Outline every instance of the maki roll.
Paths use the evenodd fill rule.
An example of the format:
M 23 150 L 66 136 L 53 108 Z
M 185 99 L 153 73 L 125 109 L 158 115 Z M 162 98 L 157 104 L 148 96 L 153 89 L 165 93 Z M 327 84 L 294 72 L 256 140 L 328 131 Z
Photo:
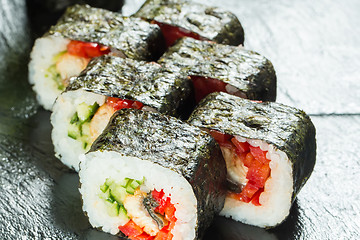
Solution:
M 214 92 L 224 92 L 241 97 L 254 100 L 271 101 L 275 101 L 276 97 L 276 77 L 274 68 L 269 60 L 255 52 L 247 50 L 242 47 L 229 46 L 206 41 L 201 41 L 190 38 L 183 38 L 165 52 L 158 62 L 168 68 L 177 69 L 190 76 L 195 90 L 195 96 L 197 103 L 208 94 Z
M 98 8 L 93 8 L 87 5 L 75 5 L 68 8 L 64 14 L 54 26 L 42 37 L 36 40 L 31 53 L 29 67 L 29 80 L 37 94 L 38 101 L 45 109 L 50 110 L 56 98 L 66 87 L 69 83 L 70 77 L 78 75 L 86 66 L 91 58 L 107 54 L 141 60 L 155 60 L 161 55 L 163 51 L 161 42 L 165 42 L 159 27 L 137 18 L 133 18 L 123 17 L 121 14 Z
M 188 122 L 194 125 L 208 130 L 220 145 L 227 166 L 228 192 L 224 208 L 220 214 L 248 224 L 263 227 L 273 227 L 280 223 L 288 216 L 290 208 L 297 194 L 310 176 L 314 166 L 316 157 L 316 150 L 315 129 L 309 117 L 302 111 L 295 108 L 272 102 L 259 103 L 240 98 L 224 93 L 213 93 L 204 98 L 191 115 Z
M 91 144 L 104 129 L 114 112 L 123 108 L 131 108 L 162 113 L 174 116 L 179 116 L 181 109 L 191 94 L 191 90 L 189 82 L 187 78 L 179 73 L 173 73 L 163 68 L 158 63 L 150 62 L 138 61 L 126 58 L 126 59 L 106 55 L 91 60 L 89 64 L 83 72 L 77 77 L 72 78 L 70 84 L 65 91 L 56 100 L 51 117 L 51 122 L 53 126 L 52 137 L 56 155 L 63 163 L 77 171 L 79 162 L 78 158 L 79 154 L 84 153 L 90 148 Z
M 90 151 L 81 157 L 79 177 L 81 185 L 80 190 L 83 202 L 83 209 L 93 227 L 101 229 L 112 234 L 126 235 L 129 239 L 200 239 L 204 231 L 210 224 L 215 214 L 219 213 L 223 206 L 226 192 L 224 185 L 226 178 L 226 170 L 223 158 L 219 147 L 215 140 L 206 132 L 196 127 L 169 116 L 132 109 L 122 109 L 114 114 L 105 130 L 93 144 Z
M 244 43 L 244 31 L 238 19 L 234 14 L 216 7 L 212 7 L 186 0 L 147 0 L 142 6 L 134 15 L 134 16 L 146 19 L 159 26 L 163 33 L 166 40 L 167 46 L 171 46 L 178 39 L 185 36 L 201 40 L 210 40 L 219 43 L 231 45 L 239 45 Z

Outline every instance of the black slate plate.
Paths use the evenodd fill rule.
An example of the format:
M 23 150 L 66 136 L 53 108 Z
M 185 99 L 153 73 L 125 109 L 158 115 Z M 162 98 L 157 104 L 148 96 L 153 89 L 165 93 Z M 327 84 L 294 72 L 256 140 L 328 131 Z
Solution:
M 360 238 L 360 197 L 358 182 L 360 175 L 360 164 L 358 150 L 360 146 L 358 141 L 360 130 L 359 83 L 360 70 L 345 63 L 359 63 L 359 50 L 359 28 L 350 28 L 359 24 L 360 16 L 353 13 L 360 7 L 357 0 L 348 0 L 346 7 L 335 1 L 297 1 L 289 2 L 281 0 L 271 1 L 241 1 L 231 0 L 224 7 L 235 12 L 243 23 L 247 35 L 245 43 L 247 47 L 260 52 L 271 59 L 279 73 L 279 100 L 310 111 L 317 129 L 318 151 L 317 162 L 313 175 L 300 193 L 287 220 L 279 226 L 270 230 L 266 230 L 217 217 L 203 239 L 217 240 L 250 239 L 354 239 Z M 40 36 L 61 13 L 62 7 L 72 1 L 1 0 L 0 5 L 0 239 L 118 239 L 117 237 L 92 229 L 81 210 L 80 196 L 78 190 L 78 175 L 70 171 L 55 158 L 50 137 L 51 127 L 49 119 L 50 113 L 39 107 L 27 79 L 27 65 L 34 38 Z M 327 92 L 314 94 L 316 89 L 311 88 L 315 78 L 317 87 L 331 83 L 342 82 L 340 87 L 326 87 Z M 113 10 L 121 8 L 121 1 L 107 1 L 107 7 Z M 309 63 L 305 58 L 312 54 L 305 51 L 321 45 L 320 51 L 314 51 Z M 292 35 L 287 33 L 302 33 L 304 29 L 312 34 L 310 38 L 301 37 L 297 34 Z M 332 45 L 339 53 L 335 59 L 323 59 L 323 56 L 334 56 Z M 334 103 L 332 96 L 345 96 L 340 102 Z M 343 35 L 349 33 L 347 38 L 330 33 L 330 29 Z M 320 68 L 316 67 L 316 59 L 322 59 Z M 210 0 L 209 4 L 220 5 L 224 3 Z M 301 78 L 302 82 L 294 90 L 293 86 Z M 299 65 L 289 63 L 299 58 Z M 339 46 L 341 40 L 346 40 L 346 44 Z M 333 66 L 343 60 L 344 64 Z M 102 1 L 92 1 L 93 5 Z M 350 50 L 356 51 L 346 56 Z M 297 73 L 304 73 L 300 78 Z M 291 57 L 287 54 L 298 54 Z

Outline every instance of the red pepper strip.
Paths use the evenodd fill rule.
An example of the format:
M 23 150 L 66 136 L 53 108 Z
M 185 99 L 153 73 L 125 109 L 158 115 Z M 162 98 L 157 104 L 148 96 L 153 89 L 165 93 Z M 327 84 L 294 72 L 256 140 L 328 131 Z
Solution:
M 218 143 L 221 146 L 225 147 L 232 148 L 232 145 L 230 141 L 231 137 L 231 135 L 223 133 L 219 131 L 215 130 L 210 130 L 210 132 L 209 132 L 212 136 Z
M 79 57 L 90 58 L 97 57 L 106 54 L 110 52 L 110 48 L 109 47 L 103 46 L 97 43 L 87 42 L 86 42 L 71 40 L 67 46 L 67 50 L 69 54 L 79 56 Z
M 268 164 L 263 164 L 256 160 L 254 160 L 249 168 L 247 173 L 246 178 L 253 182 L 255 186 L 256 186 L 259 188 L 263 188 L 268 177 L 269 177 L 270 173 L 270 168 Z
M 200 76 L 190 76 L 195 90 L 195 99 L 197 103 L 209 94 L 215 92 L 226 92 L 226 91 L 225 87 L 227 84 L 217 79 L 212 78 L 208 78 Z
M 132 105 L 132 108 L 135 109 L 140 109 L 144 106 L 143 105 L 142 103 L 138 101 L 134 101 Z
M 234 136 L 231 140 L 232 143 L 234 144 L 238 151 L 237 152 L 241 153 L 248 152 L 249 150 L 249 144 L 246 142 L 239 142 Z
M 255 162 L 255 159 L 251 153 L 249 151 L 246 155 L 245 159 L 243 159 L 243 162 L 246 167 L 250 168 L 251 165 L 254 160 Z
M 250 151 L 254 157 L 255 159 L 264 164 L 267 164 L 271 161 L 266 158 L 266 151 L 263 151 L 259 148 L 261 147 L 257 147 L 249 146 L 250 150 Z
M 128 223 L 123 226 L 119 226 L 118 229 L 131 239 L 136 239 L 135 237 L 140 235 L 144 232 L 143 231 L 136 223 L 134 223 L 131 219 Z
M 254 195 L 259 189 L 259 188 L 254 185 L 250 180 L 246 185 L 242 191 L 239 195 L 239 200 L 243 201 L 244 202 L 249 203 Z
M 159 233 L 158 231 L 158 233 L 154 240 L 171 240 L 173 238 L 173 234 L 169 233 L 171 232 L 161 230 Z
M 152 240 L 156 237 L 153 236 L 150 236 L 150 235 L 144 232 L 145 233 L 141 233 L 143 234 L 137 236 L 133 238 L 129 238 L 131 239 L 134 240 Z
M 108 97 L 106 101 L 110 106 L 114 108 L 114 110 L 118 110 L 126 108 L 141 109 L 143 106 L 142 102 L 130 100 L 118 98 L 112 97 Z
M 254 194 L 252 199 L 251 202 L 253 204 L 256 206 L 261 206 L 260 201 L 259 203 L 259 198 L 262 192 L 264 192 L 264 189 L 262 188 L 260 189 Z
M 167 24 L 155 21 L 154 19 L 152 22 L 153 24 L 157 24 L 160 28 L 164 36 L 166 42 L 166 46 L 168 47 L 173 45 L 179 38 L 187 36 L 198 40 L 205 40 L 205 38 L 201 37 L 199 34 L 195 33 L 183 28 L 174 26 Z

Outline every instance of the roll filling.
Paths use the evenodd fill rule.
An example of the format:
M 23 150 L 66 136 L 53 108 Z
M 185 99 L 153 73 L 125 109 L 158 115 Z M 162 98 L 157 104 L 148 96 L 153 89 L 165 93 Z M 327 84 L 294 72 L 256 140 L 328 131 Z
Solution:
M 53 126 L 52 137 L 56 155 L 63 163 L 77 171 L 79 170 L 79 162 L 78 158 L 79 154 L 87 152 L 90 148 L 92 143 L 102 132 L 107 125 L 112 115 L 117 111 L 125 108 L 140 109 L 146 111 L 162 113 L 178 117 L 182 115 L 182 109 L 184 109 L 192 91 L 187 77 L 175 72 L 162 68 L 159 64 L 133 60 L 104 55 L 91 60 L 85 70 L 77 77 L 72 78 L 71 84 L 67 88 L 57 99 L 54 105 L 51 117 L 51 122 Z
M 240 97 L 253 100 L 272 101 L 276 101 L 276 75 L 272 63 L 266 58 L 255 52 L 244 49 L 242 46 L 230 46 L 207 41 L 201 41 L 187 37 L 179 40 L 162 55 L 158 61 L 162 65 L 166 68 L 175 69 L 190 77 L 194 88 L 196 103 L 212 92 L 223 92 Z
M 147 0 L 134 15 L 135 16 L 145 19 L 154 24 L 157 24 L 161 29 L 166 41 L 167 46 L 171 46 L 179 39 L 185 36 L 200 40 L 213 41 L 219 43 L 233 45 L 237 46 L 244 43 L 244 31 L 240 22 L 234 14 L 217 7 L 209 6 L 195 2 L 186 0 Z
M 92 58 L 107 54 L 118 57 L 149 61 L 157 59 L 163 51 L 161 42 L 165 42 L 159 27 L 137 18 L 130 18 L 121 16 L 121 14 L 102 9 L 91 7 L 87 5 L 75 5 L 68 8 L 64 14 L 58 21 L 56 25 L 52 26 L 46 34 L 36 40 L 31 53 L 31 59 L 29 65 L 29 80 L 37 94 L 38 101 L 46 109 L 50 111 L 56 98 L 69 84 L 69 79 L 74 76 L 77 76 L 87 65 Z
M 83 201 L 83 209 L 86 213 L 92 226 L 113 234 L 123 234 L 132 239 L 201 239 L 206 228 L 210 226 L 213 218 L 222 209 L 225 199 L 226 168 L 219 146 L 208 133 L 175 118 L 156 113 L 152 113 L 134 109 L 122 109 L 114 114 L 105 130 L 93 144 L 89 152 L 81 156 L 79 177 L 81 184 L 80 191 Z
M 315 129 L 310 119 L 303 111 L 277 103 L 252 101 L 224 93 L 212 93 L 202 100 L 188 119 L 189 123 L 207 130 L 219 144 L 227 166 L 227 195 L 224 207 L 220 214 L 248 224 L 266 228 L 276 226 L 286 219 L 296 196 L 311 174 L 315 163 L 316 153 Z

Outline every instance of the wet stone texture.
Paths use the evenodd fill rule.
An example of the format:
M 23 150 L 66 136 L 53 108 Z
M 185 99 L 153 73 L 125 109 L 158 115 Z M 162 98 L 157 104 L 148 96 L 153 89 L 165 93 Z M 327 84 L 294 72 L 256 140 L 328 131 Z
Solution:
M 278 78 L 278 101 L 304 110 L 309 113 L 316 127 L 317 133 L 317 161 L 313 174 L 298 196 L 286 221 L 274 229 L 266 230 L 242 224 L 225 218 L 217 217 L 203 239 L 215 240 L 246 239 L 357 239 L 360 235 L 360 197 L 358 182 L 360 175 L 359 146 L 358 138 L 360 131 L 360 82 L 358 78 L 360 74 L 360 28 L 359 1 L 354 0 L 338 1 L 325 0 L 321 1 L 299 0 L 290 2 L 285 0 L 265 1 L 233 0 L 225 2 L 211 0 L 206 3 L 221 6 L 234 12 L 239 18 L 245 30 L 245 44 L 246 48 L 256 51 L 270 59 L 274 65 Z M 39 36 L 46 30 L 53 16 L 51 11 L 40 14 L 39 9 L 57 8 L 52 0 L 44 1 L 44 5 L 39 8 L 41 1 L 9 0 L 0 0 L 0 239 L 83 239 L 98 240 L 119 238 L 91 228 L 81 209 L 81 201 L 78 189 L 78 175 L 66 168 L 55 158 L 50 136 L 51 126 L 49 121 L 50 113 L 40 108 L 36 102 L 35 95 L 27 81 L 27 64 L 34 37 Z M 141 5 L 141 1 L 129 1 L 123 6 L 124 13 L 129 14 Z

